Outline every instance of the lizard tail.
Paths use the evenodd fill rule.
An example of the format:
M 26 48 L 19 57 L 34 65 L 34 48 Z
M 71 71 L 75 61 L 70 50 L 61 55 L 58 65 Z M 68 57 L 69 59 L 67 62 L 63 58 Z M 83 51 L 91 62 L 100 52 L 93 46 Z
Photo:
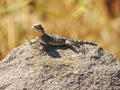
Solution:
M 84 41 L 76 40 L 78 41 L 75 40 L 71 42 L 73 42 L 73 46 L 74 45 L 78 47 L 80 47 L 80 45 L 84 45 L 85 44 L 95 46 L 99 46 L 97 44 L 92 42 Z

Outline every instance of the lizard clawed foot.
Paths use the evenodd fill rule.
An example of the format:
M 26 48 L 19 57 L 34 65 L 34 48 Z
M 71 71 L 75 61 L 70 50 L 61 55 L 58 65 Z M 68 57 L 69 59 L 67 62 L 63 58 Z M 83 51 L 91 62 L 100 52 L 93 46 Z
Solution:
M 30 38 L 26 37 L 25 38 L 29 43 L 31 46 L 32 42 L 28 39 Z
M 39 37 L 36 37 L 36 40 L 32 41 L 30 41 L 28 37 L 25 37 L 26 39 L 29 43 L 31 45 L 38 42 L 39 41 Z

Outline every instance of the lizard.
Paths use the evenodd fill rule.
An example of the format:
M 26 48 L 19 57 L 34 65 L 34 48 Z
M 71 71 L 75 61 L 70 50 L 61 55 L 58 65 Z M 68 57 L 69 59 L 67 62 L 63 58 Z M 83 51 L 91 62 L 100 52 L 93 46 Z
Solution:
M 68 46 L 73 46 L 80 47 L 80 45 L 87 44 L 94 46 L 96 46 L 98 45 L 92 42 L 84 41 L 70 39 L 53 34 L 47 33 L 46 33 L 42 25 L 40 24 L 33 24 L 32 27 L 32 29 L 34 29 L 40 34 L 42 35 L 38 37 L 36 41 L 37 42 L 39 40 L 41 40 L 42 43 L 47 45 L 56 46 L 65 46 L 63 45 Z

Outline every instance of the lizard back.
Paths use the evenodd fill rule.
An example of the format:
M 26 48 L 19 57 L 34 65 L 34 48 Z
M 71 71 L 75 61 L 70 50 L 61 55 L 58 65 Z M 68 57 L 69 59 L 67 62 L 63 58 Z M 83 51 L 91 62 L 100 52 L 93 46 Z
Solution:
M 66 39 L 63 37 L 58 36 L 53 34 L 45 34 L 40 37 L 43 42 L 50 45 L 56 46 L 60 46 L 65 45 L 65 43 Z

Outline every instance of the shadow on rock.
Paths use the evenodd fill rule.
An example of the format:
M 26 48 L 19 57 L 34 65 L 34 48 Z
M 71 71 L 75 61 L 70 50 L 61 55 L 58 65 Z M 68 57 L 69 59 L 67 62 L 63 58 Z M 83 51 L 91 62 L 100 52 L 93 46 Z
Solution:
M 54 58 L 61 58 L 61 57 L 58 51 L 56 50 L 60 49 L 63 50 L 70 49 L 75 52 L 78 53 L 77 50 L 76 51 L 73 47 L 67 46 L 53 46 L 47 45 L 43 45 L 43 51 L 45 52 L 50 56 Z

